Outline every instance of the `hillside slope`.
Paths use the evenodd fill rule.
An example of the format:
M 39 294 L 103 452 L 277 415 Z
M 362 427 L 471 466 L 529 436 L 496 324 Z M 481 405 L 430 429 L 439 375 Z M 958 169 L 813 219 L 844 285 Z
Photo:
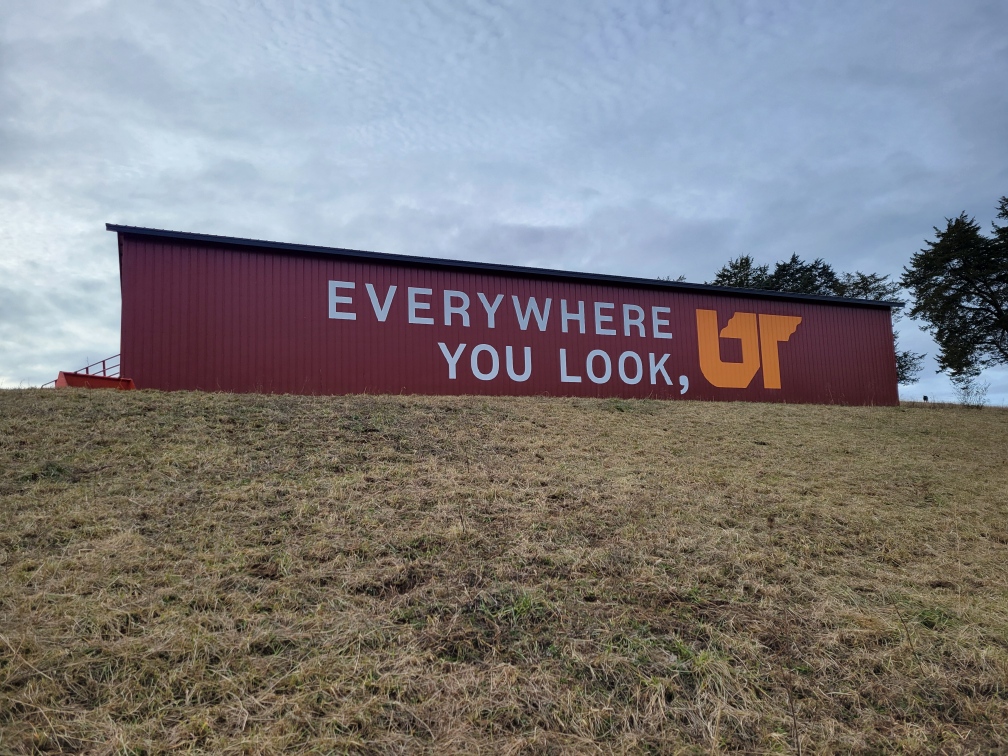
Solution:
M 0 393 L 0 751 L 159 752 L 170 748 L 217 753 L 373 751 L 797 750 L 967 750 L 1008 749 L 1008 411 L 924 407 L 858 408 L 602 400 L 373 397 L 326 398 L 30 390 Z

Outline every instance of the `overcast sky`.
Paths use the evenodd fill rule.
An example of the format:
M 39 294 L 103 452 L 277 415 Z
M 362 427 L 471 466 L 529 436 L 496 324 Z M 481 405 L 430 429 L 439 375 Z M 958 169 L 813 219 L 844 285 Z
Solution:
M 116 239 L 104 222 L 293 242 L 648 277 L 685 275 L 688 281 L 707 282 L 724 262 L 745 252 L 767 264 L 788 256 L 822 257 L 840 271 L 864 270 L 897 276 L 944 218 L 966 211 L 989 229 L 998 198 L 1008 191 L 1008 2 L 937 2 L 711 2 L 417 0 L 338 2 L 140 2 L 0 0 L 0 387 L 37 385 L 119 350 L 119 289 Z M 901 390 L 904 398 L 954 398 L 930 355 L 921 383 Z M 936 346 L 906 318 L 898 325 L 904 346 L 933 355 Z M 993 403 L 1008 404 L 1008 369 L 986 371 Z

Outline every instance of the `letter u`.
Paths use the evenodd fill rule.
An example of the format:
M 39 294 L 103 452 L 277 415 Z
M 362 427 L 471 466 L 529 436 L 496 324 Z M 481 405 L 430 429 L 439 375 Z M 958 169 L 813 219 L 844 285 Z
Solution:
M 760 355 L 757 319 L 756 313 L 736 312 L 722 330 L 718 331 L 718 316 L 716 310 L 697 309 L 696 314 L 700 365 L 703 375 L 713 386 L 721 388 L 747 388 L 760 367 Z M 742 346 L 742 362 L 722 362 L 720 351 L 720 339 L 740 339 Z
M 514 366 L 514 360 L 513 347 L 509 345 L 506 348 L 506 367 L 509 377 L 516 382 L 524 382 L 530 378 L 532 369 L 531 360 L 531 347 L 525 346 L 523 351 L 524 359 L 524 372 L 520 375 L 516 373 Z

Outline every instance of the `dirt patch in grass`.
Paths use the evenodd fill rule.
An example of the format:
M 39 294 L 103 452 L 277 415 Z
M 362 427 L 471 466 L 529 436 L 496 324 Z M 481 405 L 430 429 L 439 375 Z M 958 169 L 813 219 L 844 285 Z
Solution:
M 858 408 L 602 400 L 379 397 L 275 397 L 176 393 L 0 390 L 0 751 L 274 753 L 280 751 L 562 752 L 567 751 L 994 751 L 1008 747 L 1008 411 L 936 407 Z

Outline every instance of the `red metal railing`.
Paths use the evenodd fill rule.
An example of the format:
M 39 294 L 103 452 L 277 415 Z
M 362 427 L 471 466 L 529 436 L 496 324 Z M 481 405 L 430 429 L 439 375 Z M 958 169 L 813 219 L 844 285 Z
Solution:
M 112 378 L 120 378 L 120 353 L 98 361 L 72 372 L 76 374 Z M 54 387 L 56 383 L 56 379 L 43 385 L 41 388 Z

